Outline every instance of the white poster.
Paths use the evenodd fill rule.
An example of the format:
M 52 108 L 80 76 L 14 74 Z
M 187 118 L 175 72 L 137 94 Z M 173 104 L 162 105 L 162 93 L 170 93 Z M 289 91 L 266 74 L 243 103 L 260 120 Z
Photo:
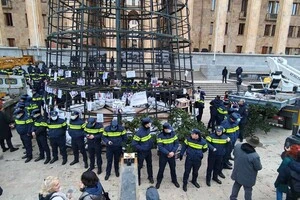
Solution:
M 92 111 L 92 102 L 87 102 L 87 109 L 88 111 Z
M 58 75 L 56 71 L 54 74 L 54 81 L 57 81 L 57 75 Z
M 98 113 L 97 116 L 97 122 L 99 122 L 103 123 L 104 122 L 104 118 L 103 114 Z
M 132 78 L 136 77 L 135 71 L 126 71 L 126 77 L 128 78 Z
M 48 76 L 51 77 L 51 69 L 49 69 Z
M 62 97 L 62 90 L 59 89 L 58 91 L 58 95 L 57 95 L 60 100 Z
M 60 76 L 60 77 L 64 76 L 64 70 L 60 69 L 58 71 L 58 76 Z
M 189 72 L 186 70 L 185 73 L 186 78 L 187 77 Z
M 81 78 L 77 79 L 77 85 L 79 85 L 84 86 L 85 84 L 85 79 Z
M 76 91 L 72 91 L 69 93 L 72 99 L 79 93 Z
M 71 77 L 71 71 L 66 71 L 65 74 L 66 79 L 67 78 Z
M 86 98 L 86 94 L 83 90 L 80 94 L 81 94 L 81 98 Z
M 108 72 L 104 72 L 102 78 L 104 80 L 106 80 L 108 76 Z
M 146 91 L 142 91 L 144 92 L 140 92 L 134 93 L 132 97 L 130 102 L 130 106 L 135 106 L 147 104 L 147 98 Z

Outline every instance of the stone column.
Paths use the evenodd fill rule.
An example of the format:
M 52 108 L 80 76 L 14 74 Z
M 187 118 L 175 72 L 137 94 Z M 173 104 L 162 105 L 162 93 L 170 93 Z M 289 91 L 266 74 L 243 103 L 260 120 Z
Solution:
M 246 53 L 255 53 L 255 49 L 256 45 L 257 35 L 259 24 L 260 13 L 261 7 L 261 0 L 248 0 L 248 6 L 246 19 L 245 32 L 245 36 L 243 52 Z
M 41 2 L 40 0 L 26 0 L 26 9 L 28 20 L 28 25 L 29 37 L 31 42 L 31 46 L 36 46 L 37 48 L 45 46 L 44 37 L 45 39 L 43 27 L 44 28 L 42 13 Z
M 213 38 L 212 45 L 213 49 L 211 49 L 215 52 L 223 52 L 224 39 L 225 33 L 226 20 L 227 16 L 228 4 L 228 0 L 216 0 L 215 13 L 215 19 L 214 23 Z
M 3 29 L 5 28 L 4 17 L 2 6 L 0 3 L 0 46 L 4 46 L 4 34 L 3 34 L 5 30 Z
M 291 17 L 293 0 L 281 0 L 279 1 L 280 5 L 279 8 L 279 12 L 277 18 L 276 28 L 274 40 L 273 53 L 278 54 L 285 54 L 285 51 L 287 40 Z

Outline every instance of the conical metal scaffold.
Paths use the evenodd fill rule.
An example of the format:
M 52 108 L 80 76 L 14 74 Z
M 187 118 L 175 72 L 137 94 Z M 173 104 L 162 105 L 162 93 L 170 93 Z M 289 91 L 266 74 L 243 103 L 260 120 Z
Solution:
M 193 81 L 189 18 L 189 12 L 186 0 L 49 0 L 49 20 L 47 62 L 51 79 L 47 85 L 46 90 L 48 94 L 57 96 L 62 108 L 69 110 L 76 103 L 84 105 L 84 113 L 103 113 L 107 116 L 118 113 L 124 115 L 146 113 L 158 116 L 162 113 L 166 113 L 175 107 L 175 99 L 186 96 L 186 92 L 192 91 Z M 98 105 L 107 111 L 96 109 Z

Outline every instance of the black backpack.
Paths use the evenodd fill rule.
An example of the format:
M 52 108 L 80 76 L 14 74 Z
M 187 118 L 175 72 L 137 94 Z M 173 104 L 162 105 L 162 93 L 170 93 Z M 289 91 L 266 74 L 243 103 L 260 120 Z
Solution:
M 290 184 L 291 189 L 293 192 L 300 193 L 300 175 L 296 172 L 293 170 L 291 170 L 291 174 L 289 175 L 291 175 Z
M 44 198 L 42 194 L 39 194 L 39 200 L 51 200 L 55 197 L 59 196 L 61 195 L 52 195 L 55 193 L 51 193 L 49 194 L 45 197 Z

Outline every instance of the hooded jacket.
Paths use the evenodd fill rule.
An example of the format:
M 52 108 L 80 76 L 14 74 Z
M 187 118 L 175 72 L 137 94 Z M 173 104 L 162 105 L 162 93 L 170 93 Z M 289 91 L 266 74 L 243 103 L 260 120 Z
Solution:
M 259 156 L 255 150 L 251 145 L 247 143 L 242 143 L 244 144 L 236 144 L 233 154 L 234 156 L 234 167 L 231 176 L 232 180 L 236 181 L 240 184 L 247 187 L 251 187 L 255 185 L 257 175 L 258 171 L 262 169 L 262 167 Z

